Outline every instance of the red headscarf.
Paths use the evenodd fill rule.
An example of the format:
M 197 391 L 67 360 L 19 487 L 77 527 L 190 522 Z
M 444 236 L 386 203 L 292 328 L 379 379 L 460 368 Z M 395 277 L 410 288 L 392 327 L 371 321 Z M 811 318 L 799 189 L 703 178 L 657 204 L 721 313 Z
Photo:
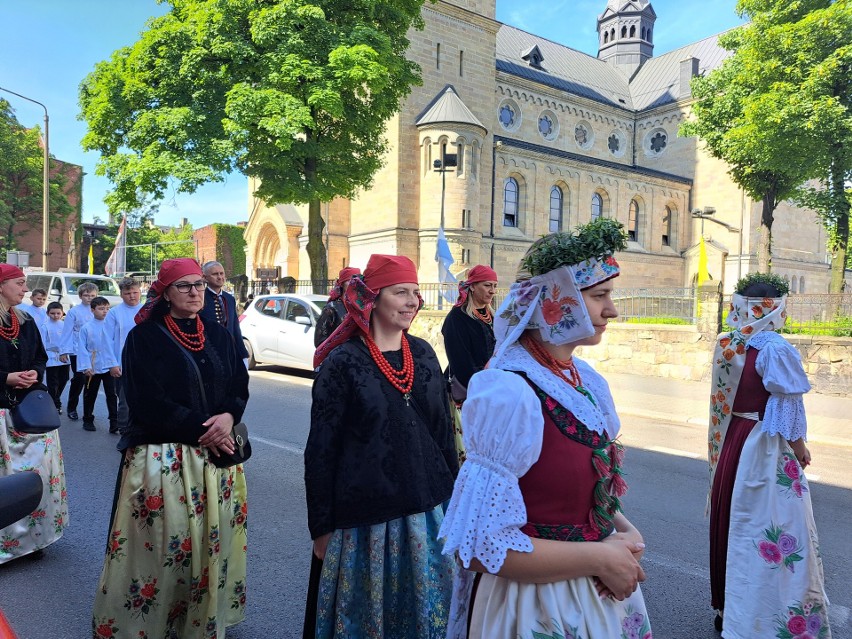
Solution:
M 25 277 L 25 274 L 18 266 L 6 263 L 0 263 L 0 283 L 7 280 Z
M 459 295 L 455 305 L 460 307 L 464 305 L 468 297 L 470 286 L 475 283 L 486 281 L 498 281 L 496 272 L 490 267 L 483 265 L 478 265 L 470 269 L 467 278 L 459 283 Z
M 329 295 L 329 301 L 339 300 L 343 293 L 344 284 L 348 283 L 354 275 L 361 275 L 361 269 L 354 267 L 345 267 L 340 271 L 336 282 Z
M 152 309 L 160 300 L 163 293 L 169 286 L 180 278 L 190 276 L 203 277 L 202 269 L 197 261 L 191 258 L 176 258 L 164 260 L 159 270 L 157 279 L 151 286 L 148 293 L 148 299 L 145 304 L 135 316 L 135 323 L 139 324 L 149 318 Z
M 410 283 L 418 284 L 417 269 L 413 262 L 405 256 L 398 256 L 375 254 L 370 257 L 363 276 L 354 276 L 342 297 L 347 311 L 346 317 L 341 324 L 317 349 L 314 356 L 314 368 L 318 367 L 334 348 L 344 343 L 359 332 L 368 335 L 371 313 L 380 289 L 397 284 Z M 420 307 L 424 304 L 421 298 Z

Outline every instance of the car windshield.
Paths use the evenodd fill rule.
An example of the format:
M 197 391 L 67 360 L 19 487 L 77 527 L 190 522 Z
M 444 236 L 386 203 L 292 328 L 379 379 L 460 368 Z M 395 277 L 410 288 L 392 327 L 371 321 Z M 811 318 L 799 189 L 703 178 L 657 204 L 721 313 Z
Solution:
M 116 283 L 113 279 L 104 278 L 68 277 L 65 280 L 67 292 L 70 294 L 76 294 L 79 286 L 86 282 L 91 282 L 98 286 L 98 295 L 106 295 L 119 296 L 120 294 Z

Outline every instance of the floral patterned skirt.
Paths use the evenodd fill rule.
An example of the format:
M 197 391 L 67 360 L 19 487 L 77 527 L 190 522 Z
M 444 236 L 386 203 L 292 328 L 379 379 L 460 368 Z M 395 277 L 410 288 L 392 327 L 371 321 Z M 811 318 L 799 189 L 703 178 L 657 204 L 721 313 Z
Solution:
M 593 579 L 584 577 L 566 581 L 544 584 L 521 583 L 485 573 L 481 575 L 475 594 L 471 618 L 469 639 L 653 639 L 643 596 L 639 588 L 624 601 L 598 597 Z
M 37 509 L 27 517 L 0 530 L 0 564 L 43 548 L 58 540 L 69 523 L 67 499 L 63 459 L 58 430 L 40 435 L 26 434 L 15 431 L 8 410 L 0 408 L 0 477 L 23 471 L 34 470 L 39 473 L 45 486 L 42 500 Z
M 738 465 L 729 472 L 736 472 L 730 507 L 730 519 L 726 562 L 724 624 L 722 636 L 726 639 L 789 639 L 794 638 L 831 639 L 822 563 L 807 478 L 796 460 L 793 452 L 781 435 L 767 435 L 758 421 L 751 430 L 743 446 Z
M 439 506 L 431 511 L 401 518 L 375 525 L 334 531 L 330 540 L 323 565 L 319 587 L 315 637 L 319 639 L 343 638 L 350 639 L 445 639 L 455 565 L 453 558 L 441 555 L 442 544 L 436 539 L 443 517 L 443 509 Z
M 124 637 L 138 639 L 224 639 L 226 627 L 244 620 L 246 588 L 246 484 L 242 466 L 220 469 L 207 461 L 207 452 L 201 448 L 179 444 L 159 444 L 134 447 L 125 451 L 118 497 L 107 550 L 93 609 L 93 638 Z

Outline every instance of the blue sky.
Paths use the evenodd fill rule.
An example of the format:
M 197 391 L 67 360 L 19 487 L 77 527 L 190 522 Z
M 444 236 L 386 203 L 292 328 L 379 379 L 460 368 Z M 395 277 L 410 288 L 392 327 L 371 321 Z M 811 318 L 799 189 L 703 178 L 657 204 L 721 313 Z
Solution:
M 162 14 L 168 8 L 152 0 L 0 0 L 3 27 L 0 33 L 0 85 L 44 103 L 50 114 L 50 150 L 56 158 L 84 166 L 83 216 L 85 221 L 107 217 L 103 197 L 110 187 L 108 180 L 94 175 L 98 154 L 82 152 L 80 141 L 85 132 L 85 123 L 78 121 L 77 90 L 80 82 L 100 60 L 107 59 L 116 48 L 133 44 L 149 17 Z M 497 0 L 497 18 L 501 21 L 593 55 L 597 53 L 596 18 L 606 6 L 606 0 Z M 662 53 L 740 24 L 734 10 L 736 0 L 652 0 L 658 17 L 655 32 L 655 52 Z M 233 175 L 223 184 L 208 185 L 192 195 L 170 193 L 161 205 L 157 223 L 175 224 L 185 217 L 197 228 L 214 222 L 236 223 L 247 218 L 247 182 L 241 175 Z M 41 108 L 6 93 L 0 94 L 11 102 L 20 121 L 26 126 L 41 125 L 43 116 Z

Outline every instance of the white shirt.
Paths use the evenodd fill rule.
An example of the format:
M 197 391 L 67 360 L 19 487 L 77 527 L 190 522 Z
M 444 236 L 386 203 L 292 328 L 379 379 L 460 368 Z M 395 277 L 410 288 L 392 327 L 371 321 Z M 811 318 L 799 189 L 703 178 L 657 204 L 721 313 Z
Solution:
M 141 303 L 136 306 L 130 306 L 123 302 L 111 308 L 104 321 L 105 325 L 104 331 L 106 333 L 111 351 L 111 357 L 120 366 L 123 347 L 127 339 L 128 334 L 135 325 L 135 317 L 144 304 Z
M 77 371 L 92 369 L 95 374 L 107 373 L 111 367 L 119 365 L 112 356 L 112 348 L 105 332 L 105 320 L 94 320 L 85 324 L 80 331 L 77 352 Z
M 53 320 L 48 317 L 46 321 L 43 325 L 42 336 L 44 347 L 48 357 L 46 367 L 53 367 L 67 365 L 59 360 L 62 333 L 64 326 L 64 322 L 62 319 L 58 320 Z
M 84 324 L 88 323 L 94 319 L 90 306 L 84 305 L 82 303 L 71 308 L 67 313 L 65 319 L 60 349 L 62 354 L 76 354 L 78 349 L 78 344 L 79 334 Z
M 18 308 L 32 317 L 40 331 L 42 331 L 47 318 L 46 306 L 37 307 L 31 304 L 20 304 Z

